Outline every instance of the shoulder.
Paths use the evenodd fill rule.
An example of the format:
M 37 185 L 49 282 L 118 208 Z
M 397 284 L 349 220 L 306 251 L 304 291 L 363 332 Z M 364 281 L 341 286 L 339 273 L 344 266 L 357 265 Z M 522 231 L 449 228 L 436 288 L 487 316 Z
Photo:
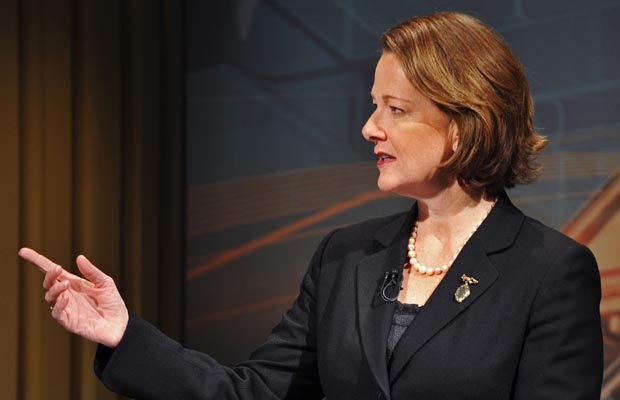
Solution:
M 581 287 L 582 291 L 575 289 L 574 294 L 577 298 L 592 296 L 592 304 L 597 303 L 597 294 L 600 290 L 600 275 L 596 260 L 590 249 L 559 231 L 533 218 L 525 216 L 522 226 L 513 246 L 506 253 L 497 255 L 497 265 L 507 277 L 521 284 L 521 291 L 532 293 L 535 297 L 544 298 L 540 293 L 549 293 L 561 290 L 566 290 L 570 287 Z M 517 278 L 515 274 L 522 277 Z
M 384 229 L 384 228 L 393 224 L 401 225 L 405 220 L 408 213 L 405 212 L 398 213 L 376 218 L 369 219 L 350 225 L 345 226 L 340 228 L 335 232 L 334 239 L 345 241 L 349 241 L 368 240 L 373 238 L 375 234 Z
M 525 218 L 520 237 L 526 238 L 532 247 L 532 254 L 544 260 L 550 267 L 559 259 L 566 257 L 568 255 L 579 255 L 579 258 L 588 258 L 595 263 L 594 257 L 592 253 L 588 248 L 561 232 L 533 218 L 526 216 Z
M 318 272 L 319 266 L 332 265 L 332 266 L 341 265 L 345 262 L 354 263 L 376 252 L 385 247 L 385 243 L 390 241 L 403 225 L 412 211 L 407 212 L 403 212 L 382 217 L 368 219 L 351 225 L 343 226 L 332 231 L 323 238 L 314 254 L 311 264 L 314 270 Z
M 490 214 L 488 224 L 482 230 L 480 239 L 491 261 L 505 281 L 517 283 L 517 287 L 526 285 L 527 289 L 522 292 L 533 293 L 543 286 L 553 285 L 566 279 L 579 279 L 584 277 L 595 284 L 598 276 L 598 267 L 592 253 L 588 248 L 555 229 L 533 218 L 523 214 L 518 208 L 511 203 L 507 196 L 503 196 L 498 203 L 495 210 Z
M 369 219 L 350 225 L 339 228 L 332 232 L 324 240 L 325 252 L 334 252 L 338 254 L 356 252 L 372 253 L 379 248 L 383 248 L 387 242 L 391 241 L 407 220 L 409 211 L 376 218 Z
M 508 196 L 504 194 L 500 198 L 495 208 L 481 227 L 480 237 L 487 252 L 493 256 L 515 258 L 522 268 L 535 267 L 539 272 L 549 266 L 562 255 L 575 253 L 591 255 L 589 249 L 561 232 L 525 214 L 511 202 Z

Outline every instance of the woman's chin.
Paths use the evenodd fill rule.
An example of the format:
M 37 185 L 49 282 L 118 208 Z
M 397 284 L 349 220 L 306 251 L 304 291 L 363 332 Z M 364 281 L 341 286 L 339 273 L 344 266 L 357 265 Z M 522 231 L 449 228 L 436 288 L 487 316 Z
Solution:
M 380 176 L 377 182 L 378 189 L 383 192 L 390 192 L 391 185 L 385 179 L 381 179 L 381 177 Z
M 383 179 L 379 178 L 377 184 L 379 190 L 383 192 L 396 194 L 398 195 L 402 194 L 400 190 L 402 185 L 397 184 L 397 182 L 391 181 L 388 179 Z

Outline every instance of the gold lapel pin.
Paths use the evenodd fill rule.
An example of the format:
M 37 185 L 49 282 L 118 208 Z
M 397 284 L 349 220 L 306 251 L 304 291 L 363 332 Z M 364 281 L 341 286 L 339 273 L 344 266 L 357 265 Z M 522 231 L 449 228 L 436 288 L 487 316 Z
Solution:
M 461 279 L 464 283 L 460 286 L 456 290 L 454 295 L 455 299 L 458 303 L 461 303 L 470 296 L 471 292 L 469 285 L 474 285 L 478 283 L 478 282 L 475 278 L 467 276 L 468 275 L 462 274 Z

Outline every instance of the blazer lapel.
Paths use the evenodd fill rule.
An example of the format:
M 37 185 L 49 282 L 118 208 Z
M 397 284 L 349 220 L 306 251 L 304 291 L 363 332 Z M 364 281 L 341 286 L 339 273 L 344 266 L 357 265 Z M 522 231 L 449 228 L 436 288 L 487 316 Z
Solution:
M 391 381 L 396 380 L 402 370 L 417 351 L 450 322 L 465 310 L 493 284 L 498 276 L 498 272 L 488 259 L 486 252 L 482 251 L 479 246 L 469 243 L 462 251 L 453 265 L 414 320 L 404 333 L 394 351 L 389 375 Z M 459 304 L 454 297 L 455 290 L 463 283 L 460 278 L 462 273 L 475 278 L 479 283 L 470 287 L 471 295 Z
M 380 246 L 387 246 L 359 262 L 357 266 L 357 279 L 356 283 L 358 320 L 362 346 L 370 368 L 376 380 L 387 399 L 391 398 L 390 394 L 386 355 L 387 338 L 391 324 L 395 302 L 385 302 L 381 296 L 381 289 L 386 272 L 396 269 L 401 275 L 406 255 L 406 247 L 410 229 L 418 208 L 414 205 L 409 213 L 396 219 L 377 232 L 374 237 Z
M 502 193 L 494 209 L 462 250 L 453 265 L 414 320 L 409 328 L 404 333 L 395 350 L 389 373 L 390 381 L 395 381 L 416 352 L 451 321 L 456 318 L 469 307 L 493 285 L 499 276 L 499 272 L 489 259 L 488 254 L 508 247 L 514 240 L 523 220 L 523 214 L 512 205 L 505 194 Z M 460 277 L 464 274 L 475 278 L 479 283 L 471 286 L 471 295 L 459 304 L 454 297 L 455 290 L 463 283 Z

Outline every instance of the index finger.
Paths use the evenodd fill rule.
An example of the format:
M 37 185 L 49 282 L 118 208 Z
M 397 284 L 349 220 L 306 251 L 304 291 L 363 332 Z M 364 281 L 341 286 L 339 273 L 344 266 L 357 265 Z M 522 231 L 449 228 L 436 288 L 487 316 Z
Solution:
M 24 247 L 19 250 L 18 255 L 24 259 L 36 265 L 41 271 L 41 272 L 46 273 L 50 270 L 54 268 L 57 264 L 53 262 L 44 256 L 33 250 L 29 248 Z

